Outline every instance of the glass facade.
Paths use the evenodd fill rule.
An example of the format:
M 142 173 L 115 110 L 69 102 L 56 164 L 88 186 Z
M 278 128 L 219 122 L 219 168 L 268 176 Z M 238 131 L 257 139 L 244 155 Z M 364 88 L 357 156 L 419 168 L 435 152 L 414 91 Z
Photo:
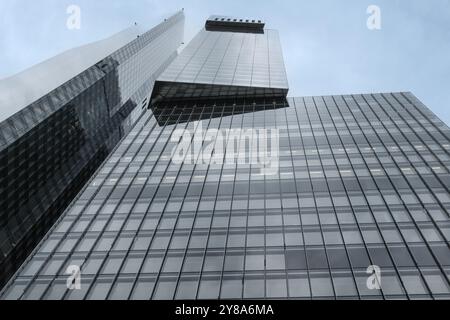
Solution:
M 9 279 L 95 172 L 125 134 L 129 132 L 136 120 L 146 107 L 156 78 L 175 58 L 183 37 L 184 15 L 181 11 L 156 27 L 140 36 L 56 89 L 20 111 L 0 124 L 0 288 Z
M 204 98 L 211 98 L 215 99 L 232 97 L 261 98 L 286 97 L 288 90 L 288 85 L 279 37 L 277 30 L 249 30 L 246 25 L 233 27 L 232 32 L 208 27 L 208 22 L 217 19 L 214 15 L 207 21 L 206 28 L 200 31 L 175 60 L 158 78 L 153 93 L 153 101 L 170 100 L 180 100 L 185 101 L 189 99 L 197 101 Z M 223 21 L 223 25 L 234 23 L 232 18 L 227 18 L 231 22 Z
M 253 299 L 257 298 L 324 299 L 414 299 L 449 298 L 450 253 L 449 249 L 450 227 L 449 165 L 450 129 L 410 93 L 377 94 L 294 98 L 274 103 L 270 101 L 184 105 L 158 105 L 143 116 L 61 218 L 3 293 L 2 299 Z M 277 128 L 280 133 L 280 157 L 278 174 L 263 176 L 249 164 L 187 164 L 177 165 L 170 161 L 174 143 L 169 137 L 178 129 L 194 131 L 201 123 L 204 128 L 226 129 L 235 128 Z M 66 268 L 70 265 L 80 265 L 82 274 L 80 290 L 68 290 Z M 369 290 L 367 269 L 371 264 L 381 268 L 381 290 Z
M 167 68 L 153 89 L 153 102 L 137 121 L 0 294 L 0 299 L 108 299 L 112 300 L 187 299 L 450 299 L 450 129 L 409 92 L 356 95 L 285 98 L 288 89 L 279 42 L 275 32 L 260 29 L 264 24 L 257 19 L 251 28 L 245 21 L 212 16 L 208 25 Z M 240 158 L 230 162 L 225 153 L 246 142 L 253 131 L 272 130 L 278 133 L 276 171 L 262 174 L 261 165 Z M 174 161 L 180 141 L 185 134 L 192 143 L 199 139 L 202 147 L 212 146 L 209 158 L 192 144 L 181 162 Z M 73 288 L 72 268 L 79 270 L 79 288 Z M 373 282 L 371 270 L 379 271 L 378 281 Z M 230 95 L 218 93 L 227 88 L 236 91 Z M 255 94 L 261 87 L 266 94 Z

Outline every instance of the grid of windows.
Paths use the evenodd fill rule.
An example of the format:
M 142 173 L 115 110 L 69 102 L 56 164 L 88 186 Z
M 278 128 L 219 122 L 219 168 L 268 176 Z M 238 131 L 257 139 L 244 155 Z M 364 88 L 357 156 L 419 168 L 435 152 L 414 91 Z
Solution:
M 223 32 L 208 31 L 203 29 L 198 34 L 158 79 L 153 97 L 168 100 L 207 97 L 217 98 L 221 96 L 270 97 L 276 96 L 285 97 L 288 90 L 288 85 L 279 37 L 277 30 L 265 30 L 263 34 L 257 33 Z
M 25 264 L 3 293 L 2 299 L 149 299 L 284 298 L 301 299 L 320 298 L 384 299 L 399 298 L 450 298 L 450 216 L 449 175 L 450 129 L 410 93 L 378 94 L 295 98 L 283 103 L 204 103 L 183 106 L 159 105 L 143 115 Z M 199 118 L 204 129 L 257 128 L 278 128 L 280 133 L 280 154 L 278 175 L 264 176 L 250 164 L 176 164 L 171 161 L 171 134 L 177 129 L 188 129 L 193 133 L 199 126 Z M 65 272 L 68 265 L 80 265 L 82 274 L 81 290 L 67 290 Z M 381 267 L 381 290 L 368 290 L 366 269 L 370 264 Z
M 67 207 L 121 139 L 131 128 L 135 120 L 143 112 L 141 106 L 143 100 L 147 101 L 156 78 L 176 56 L 176 51 L 182 41 L 184 20 L 184 14 L 180 12 L 158 26 L 150 30 L 141 36 L 14 115 L 0 124 L 0 289 L 19 267 L 60 215 Z

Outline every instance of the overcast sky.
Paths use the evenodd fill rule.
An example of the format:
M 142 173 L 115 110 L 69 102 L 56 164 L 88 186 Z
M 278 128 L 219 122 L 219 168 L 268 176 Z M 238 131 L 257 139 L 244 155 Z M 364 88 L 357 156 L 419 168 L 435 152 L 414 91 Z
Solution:
M 107 37 L 137 22 L 148 29 L 176 11 L 185 8 L 186 20 L 186 42 L 190 40 L 203 25 L 206 18 L 212 14 L 228 15 L 262 19 L 266 21 L 266 27 L 279 30 L 281 38 L 290 87 L 290 96 L 342 94 L 399 91 L 411 91 L 448 124 L 450 120 L 450 0 L 313 0 L 307 1 L 291 0 L 126 0 L 0 0 L 0 79 L 12 75 L 68 49 Z M 81 30 L 70 30 L 65 26 L 69 16 L 66 11 L 69 5 L 78 5 L 81 9 Z M 381 10 L 381 30 L 369 30 L 366 23 L 369 16 L 366 11 L 369 5 L 377 5 Z

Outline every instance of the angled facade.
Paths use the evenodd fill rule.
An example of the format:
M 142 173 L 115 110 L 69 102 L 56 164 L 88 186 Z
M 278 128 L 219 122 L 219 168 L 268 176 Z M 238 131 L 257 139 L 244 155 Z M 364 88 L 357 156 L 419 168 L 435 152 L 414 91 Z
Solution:
M 135 121 L 147 106 L 155 80 L 166 67 L 176 56 L 183 37 L 184 15 L 180 12 L 148 32 L 130 37 L 129 32 L 64 54 L 20 75 L 14 87 L 16 97 L 6 90 L 1 92 L 2 110 L 13 109 L 18 105 L 29 102 L 27 106 L 0 122 L 0 288 L 17 269 L 121 139 L 132 127 Z M 71 57 L 75 62 L 65 68 Z M 49 91 L 34 102 L 37 95 Z M 21 89 L 20 83 L 27 83 Z M 106 56 L 101 55 L 113 50 Z
M 207 20 L 205 27 L 156 80 L 148 109 L 140 114 L 136 122 L 0 294 L 0 299 L 48 300 L 103 299 L 117 300 L 184 299 L 450 299 L 450 129 L 410 92 L 304 97 L 287 97 L 288 87 L 278 35 L 259 20 L 214 16 Z M 276 170 L 263 172 L 260 164 L 238 158 L 230 163 L 225 151 L 248 141 L 248 136 L 265 130 L 276 131 Z M 207 156 L 192 143 L 181 162 L 174 161 L 177 147 L 185 136 L 209 150 Z M 78 287 L 70 271 L 77 268 Z M 375 283 L 372 276 L 374 270 L 378 272 Z
M 269 98 L 285 98 L 288 91 L 288 85 L 279 37 L 277 30 L 264 30 L 264 22 L 252 20 L 213 16 L 207 20 L 204 29 L 200 31 L 175 60 L 157 79 L 152 96 L 152 104 L 163 101 L 180 101 L 207 99 L 238 99 L 243 96 L 248 99 Z

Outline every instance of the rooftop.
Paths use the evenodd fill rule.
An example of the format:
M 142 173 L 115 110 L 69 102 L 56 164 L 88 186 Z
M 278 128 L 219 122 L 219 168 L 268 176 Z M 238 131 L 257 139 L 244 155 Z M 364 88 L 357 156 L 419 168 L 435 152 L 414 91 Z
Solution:
M 260 33 L 264 33 L 265 24 L 262 20 L 258 19 L 239 18 L 235 17 L 214 15 L 206 20 L 205 29 L 208 31 L 226 31 L 237 32 Z

